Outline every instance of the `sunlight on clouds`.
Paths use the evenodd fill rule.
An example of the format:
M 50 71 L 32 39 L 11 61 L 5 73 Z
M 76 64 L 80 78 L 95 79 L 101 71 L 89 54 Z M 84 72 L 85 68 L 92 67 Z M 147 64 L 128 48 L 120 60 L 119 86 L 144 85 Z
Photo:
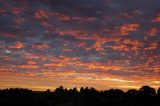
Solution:
M 156 1 L 145 5 L 137 5 L 137 3 L 141 4 L 147 2 L 144 0 L 140 1 L 138 0 L 124 1 L 126 2 L 107 0 L 90 0 L 84 1 L 76 0 L 71 0 L 67 1 L 63 0 L 58 1 L 52 0 L 27 1 L 21 0 L 6 1 L 4 0 L 0 0 L 0 21 L 1 25 L 0 32 L 0 87 L 17 87 L 28 87 L 32 89 L 39 89 L 54 88 L 58 86 L 63 85 L 68 88 L 85 86 L 94 87 L 98 89 L 119 88 L 125 89 L 132 88 L 138 88 L 143 85 L 149 85 L 153 87 L 158 88 L 160 77 L 160 42 L 160 29 L 159 31 L 160 16 L 157 10 L 158 8 L 159 0 L 154 0 Z

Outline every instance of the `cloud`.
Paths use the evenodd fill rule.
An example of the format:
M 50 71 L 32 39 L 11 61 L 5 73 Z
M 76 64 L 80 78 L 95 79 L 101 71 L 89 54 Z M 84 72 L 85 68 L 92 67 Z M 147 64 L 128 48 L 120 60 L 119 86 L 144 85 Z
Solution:
M 21 42 L 17 42 L 13 45 L 9 46 L 9 48 L 14 49 L 20 49 L 24 48 L 24 44 Z
M 9 1 L 1 0 L 0 4 L 0 70 L 1 80 L 9 84 L 9 77 L 14 79 L 14 84 L 24 82 L 27 86 L 27 82 L 25 78 L 29 78 L 33 82 L 39 82 L 41 87 L 46 84 L 50 85 L 54 82 L 53 86 L 58 86 L 58 84 L 65 85 L 69 87 L 73 86 L 86 86 L 87 84 L 99 88 L 106 86 L 116 86 L 128 88 L 132 86 L 137 87 L 143 84 L 149 84 L 155 86 L 158 84 L 160 72 L 159 69 L 160 40 L 159 21 L 160 23 L 159 14 L 159 0 L 118 0 L 120 1 L 112 0 L 45 0 L 33 1 L 17 0 Z M 42 81 L 42 77 L 46 79 L 46 81 Z M 13 77 L 14 74 L 16 78 Z M 152 84 L 148 82 L 153 82 Z

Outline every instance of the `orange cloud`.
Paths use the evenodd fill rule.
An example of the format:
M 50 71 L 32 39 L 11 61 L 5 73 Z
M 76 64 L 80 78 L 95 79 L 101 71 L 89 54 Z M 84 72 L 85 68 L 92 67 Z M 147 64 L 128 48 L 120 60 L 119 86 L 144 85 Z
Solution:
M 50 22 L 46 21 L 42 21 L 40 22 L 41 26 L 48 27 L 52 27 L 52 23 L 51 25 Z M 48 31 L 49 32 L 47 29 L 46 33 Z
M 130 48 L 124 45 L 115 45 L 111 46 L 106 46 L 113 49 L 114 50 L 127 51 L 129 51 Z
M 36 69 L 40 67 L 36 65 L 22 65 L 17 67 L 20 67 L 18 68 L 30 69 Z
M 77 42 L 77 46 L 79 47 L 83 47 L 87 45 L 87 43 L 83 42 Z
M 121 16 L 129 19 L 133 18 L 134 16 L 130 14 L 125 12 L 126 13 L 121 13 Z
M 0 34 L 0 38 L 1 36 L 4 37 L 15 37 L 15 34 L 11 33 L 3 33 L 5 34 Z
M 45 44 L 40 44 L 32 45 L 32 48 L 42 49 L 46 49 L 51 48 L 51 46 L 47 44 L 43 43 Z
M 52 63 L 50 64 L 44 64 L 44 66 L 54 67 L 58 67 L 67 66 L 62 63 Z
M 68 21 L 72 19 L 68 16 L 64 15 L 63 15 L 62 14 L 58 16 L 58 19 L 61 21 Z
M 83 66 L 88 68 L 89 69 L 96 69 L 109 70 L 116 70 L 114 71 L 118 70 L 116 71 L 122 70 L 125 68 L 121 66 L 108 65 L 100 63 L 85 63 L 87 64 L 83 64 Z
M 9 48 L 16 49 L 20 49 L 24 48 L 24 44 L 21 42 L 16 42 L 16 44 L 11 46 L 9 46 Z
M 22 9 L 15 7 L 13 7 L 12 10 L 11 10 L 14 15 L 17 15 L 21 13 L 22 11 Z
M 35 65 L 37 63 L 32 60 L 28 60 L 27 63 L 29 65 Z
M 151 22 L 155 22 L 156 24 L 156 22 L 159 23 L 160 23 L 160 14 L 158 14 L 158 16 L 152 20 L 151 21 Z
M 95 50 L 100 52 L 105 50 L 104 49 L 102 46 L 105 42 L 106 41 L 104 41 L 96 41 L 92 47 L 96 49 Z
M 152 43 L 148 46 L 150 47 L 145 48 L 144 50 L 155 50 L 158 46 L 158 44 L 156 43 Z
M 34 18 L 41 19 L 48 19 L 49 17 L 49 12 L 45 10 L 41 9 L 40 9 L 36 11 L 34 15 Z
M 157 32 L 158 34 L 158 29 L 156 28 L 151 28 L 149 32 L 149 35 L 152 36 L 156 36 Z
M 86 18 L 82 17 L 78 17 L 72 16 L 74 17 L 70 16 L 60 13 L 52 12 L 51 15 L 57 17 L 57 19 L 59 19 L 61 21 L 93 21 L 97 19 L 93 17 L 84 17 Z
M 72 20 L 81 21 L 93 21 L 97 19 L 93 17 L 82 18 L 84 17 L 73 17 Z
M 73 50 L 71 49 L 66 48 L 62 50 L 65 52 L 73 52 Z
M 136 10 L 129 12 L 120 13 L 120 16 L 130 19 L 132 19 L 139 15 L 140 15 L 140 11 Z
M 118 45 L 106 46 L 113 49 L 114 50 L 127 51 L 127 52 L 132 51 L 138 51 L 139 47 L 143 46 L 143 44 L 137 40 L 135 40 L 125 39 L 121 41 L 117 41 L 116 44 Z
M 16 24 L 18 24 L 19 25 L 24 23 L 25 21 L 25 19 L 21 17 L 17 17 L 15 20 Z
M 138 28 L 141 26 L 138 24 L 126 24 L 124 25 L 119 28 L 119 34 L 122 35 L 128 35 L 130 31 L 131 32 L 138 30 Z
M 89 34 L 87 32 L 80 30 L 69 30 L 61 31 L 59 30 L 56 32 L 63 36 L 64 35 L 70 35 L 75 37 L 79 39 L 87 39 L 91 37 L 86 36 Z

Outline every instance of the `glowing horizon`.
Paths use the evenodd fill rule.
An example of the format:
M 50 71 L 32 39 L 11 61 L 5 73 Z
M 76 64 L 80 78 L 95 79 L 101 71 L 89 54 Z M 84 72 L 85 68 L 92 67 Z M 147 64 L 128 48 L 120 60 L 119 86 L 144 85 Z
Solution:
M 150 1 L 152 0 L 121 0 L 117 1 L 111 0 L 60 0 L 57 1 L 53 0 L 40 0 L 36 1 L 28 0 L 11 0 L 13 1 L 0 0 L 0 88 L 21 87 L 39 90 L 49 89 L 53 89 L 62 85 L 67 88 L 80 87 L 93 87 L 100 90 L 115 88 L 126 89 L 135 88 L 137 89 L 144 85 L 148 85 L 157 89 L 160 85 L 160 6 L 159 8 L 160 1 L 158 0 Z

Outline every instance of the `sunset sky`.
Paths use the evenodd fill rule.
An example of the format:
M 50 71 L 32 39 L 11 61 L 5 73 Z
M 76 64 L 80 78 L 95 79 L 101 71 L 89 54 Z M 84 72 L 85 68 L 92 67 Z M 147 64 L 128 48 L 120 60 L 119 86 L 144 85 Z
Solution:
M 160 0 L 0 0 L 0 89 L 15 87 L 29 88 L 35 90 L 45 90 L 48 88 L 53 89 L 61 85 L 67 88 L 80 87 L 94 87 L 100 90 L 114 88 L 127 89 L 134 88 L 138 89 L 143 85 L 148 85 L 157 89 L 160 85 L 160 5 Z

